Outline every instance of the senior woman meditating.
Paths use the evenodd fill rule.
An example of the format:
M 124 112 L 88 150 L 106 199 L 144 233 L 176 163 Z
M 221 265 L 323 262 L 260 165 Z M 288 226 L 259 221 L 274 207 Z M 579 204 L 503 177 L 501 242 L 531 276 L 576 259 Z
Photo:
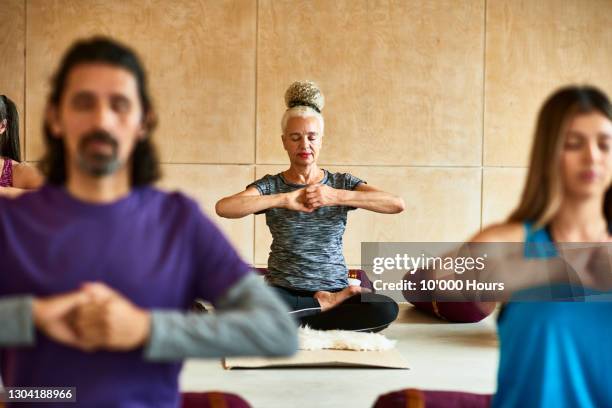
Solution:
M 321 330 L 339 329 L 361 331 L 379 331 L 385 328 L 397 317 L 398 306 L 391 298 L 364 291 L 360 286 L 348 286 L 347 268 L 343 254 L 342 237 L 345 230 L 348 211 L 361 208 L 381 213 L 395 214 L 404 210 L 404 203 L 401 198 L 374 188 L 362 180 L 348 173 L 333 173 L 318 167 L 317 162 L 323 141 L 324 121 L 321 112 L 325 99 L 315 83 L 307 81 L 297 81 L 288 88 L 285 95 L 287 109 L 282 119 L 282 142 L 290 161 L 289 169 L 275 175 L 267 175 L 251 184 L 243 192 L 221 199 L 216 206 L 217 215 L 228 218 L 239 218 L 252 214 L 264 213 L 273 238 L 268 263 L 267 281 L 285 301 L 302 324 Z

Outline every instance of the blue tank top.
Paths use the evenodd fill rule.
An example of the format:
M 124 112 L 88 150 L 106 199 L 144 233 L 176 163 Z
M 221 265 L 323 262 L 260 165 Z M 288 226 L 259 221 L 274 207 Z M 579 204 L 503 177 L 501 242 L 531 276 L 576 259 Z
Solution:
M 608 301 L 594 302 L 513 302 L 506 305 L 498 321 L 498 331 L 500 342 L 500 356 L 497 392 L 493 400 L 493 407 L 553 407 L 557 408 L 594 407 L 612 407 L 612 304 L 608 295 Z M 530 258 L 555 256 L 556 252 L 551 236 L 546 229 L 533 230 L 530 224 L 526 224 L 525 256 Z

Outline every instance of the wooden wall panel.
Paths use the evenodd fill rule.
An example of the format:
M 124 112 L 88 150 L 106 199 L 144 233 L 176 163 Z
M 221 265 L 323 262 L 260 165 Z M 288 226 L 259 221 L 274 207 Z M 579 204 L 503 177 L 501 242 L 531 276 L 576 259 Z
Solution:
M 104 0 L 31 0 L 28 4 L 27 50 L 28 110 L 30 114 L 28 129 L 38 136 L 28 144 L 28 157 L 38 157 L 41 152 L 40 124 L 46 96 L 48 79 L 58 65 L 62 54 L 75 39 L 98 34 L 110 35 L 129 44 L 141 55 L 149 74 L 150 85 L 159 116 L 159 127 L 156 134 L 163 162 L 177 163 L 252 163 L 254 156 L 255 72 L 255 43 L 256 9 L 254 0 L 184 0 L 179 2 L 155 0 L 145 2 L 137 0 L 108 1 Z
M 527 173 L 527 169 L 523 168 L 485 168 L 483 176 L 483 194 L 482 223 L 483 227 L 495 223 L 504 222 L 519 203 L 526 179 Z
M 0 7 L 0 94 L 3 94 L 10 98 L 16 105 L 20 118 L 20 138 L 22 154 L 22 159 L 25 149 L 25 103 L 24 99 L 25 89 L 25 4 L 24 0 L 2 0 Z
M 278 142 L 280 120 L 285 108 L 283 98 L 285 89 L 293 80 L 308 79 L 317 81 L 326 97 L 324 113 L 326 120 L 325 150 L 321 157 L 321 163 L 349 165 L 481 165 L 484 4 L 483 0 L 465 1 L 444 1 L 292 0 L 260 0 L 259 4 L 257 94 L 257 164 L 276 164 L 286 162 L 286 157 Z
M 484 164 L 488 166 L 526 166 L 538 111 L 546 98 L 555 90 L 561 86 L 574 83 L 591 83 L 605 90 L 609 95 L 612 91 L 612 3 L 608 0 L 489 0 L 487 4 L 487 19 Z

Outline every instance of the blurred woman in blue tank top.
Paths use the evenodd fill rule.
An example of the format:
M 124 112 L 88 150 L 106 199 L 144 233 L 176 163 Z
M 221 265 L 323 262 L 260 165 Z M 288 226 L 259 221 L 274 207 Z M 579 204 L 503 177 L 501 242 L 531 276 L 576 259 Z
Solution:
M 506 223 L 489 227 L 476 236 L 472 241 L 491 242 L 525 242 L 525 257 L 530 258 L 555 255 L 543 247 L 540 252 L 529 244 L 536 242 L 552 244 L 562 242 L 611 242 L 612 212 L 612 108 L 606 94 L 592 87 L 568 87 L 555 92 L 544 104 L 538 117 L 527 179 L 520 203 Z M 498 388 L 491 404 L 496 407 L 612 407 L 612 302 L 603 297 L 595 296 L 581 302 L 513 302 L 506 304 L 499 318 L 500 360 L 498 374 Z

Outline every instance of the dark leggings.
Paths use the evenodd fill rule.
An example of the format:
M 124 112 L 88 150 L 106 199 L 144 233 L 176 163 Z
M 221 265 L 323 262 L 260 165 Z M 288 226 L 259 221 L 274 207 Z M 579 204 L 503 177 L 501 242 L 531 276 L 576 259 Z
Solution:
M 396 319 L 399 310 L 397 303 L 387 296 L 370 293 L 357 294 L 348 298 L 340 304 L 326 311 L 322 312 L 318 301 L 313 297 L 316 292 L 310 291 L 295 290 L 278 286 L 272 286 L 292 311 L 291 313 L 302 326 L 307 325 L 312 329 L 323 330 L 345 330 L 371 332 L 378 332 L 384 329 Z

